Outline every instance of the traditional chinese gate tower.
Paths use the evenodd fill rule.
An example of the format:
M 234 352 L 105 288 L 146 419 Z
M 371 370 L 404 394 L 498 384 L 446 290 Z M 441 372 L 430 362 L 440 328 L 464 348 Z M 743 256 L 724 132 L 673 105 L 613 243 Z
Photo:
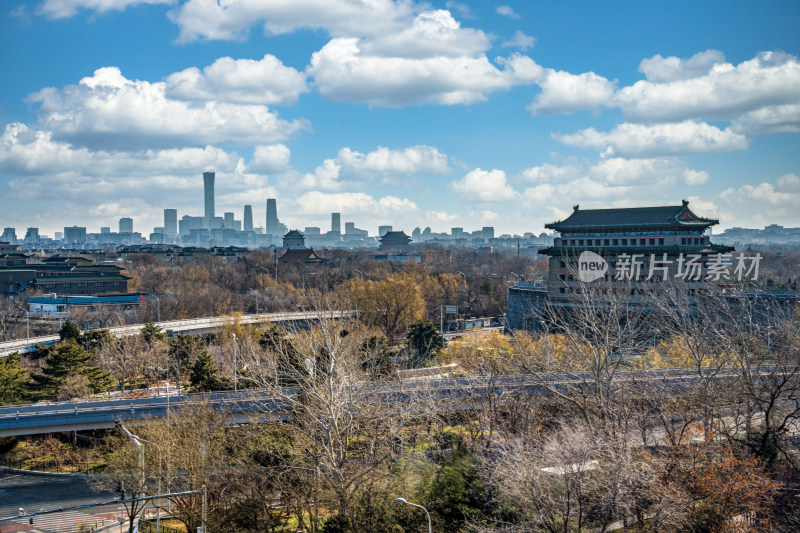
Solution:
M 705 232 L 709 227 L 718 224 L 718 220 L 698 217 L 689 208 L 685 199 L 679 206 L 581 210 L 577 204 L 567 219 L 544 226 L 558 232 L 553 246 L 538 252 L 549 256 L 548 296 L 550 301 L 569 301 L 591 284 L 601 284 L 604 280 L 607 290 L 629 291 L 634 296 L 657 290 L 659 283 L 674 279 L 686 282 L 690 295 L 713 282 L 724 282 L 723 269 L 728 277 L 733 274 L 737 266 L 730 253 L 734 248 L 712 244 Z

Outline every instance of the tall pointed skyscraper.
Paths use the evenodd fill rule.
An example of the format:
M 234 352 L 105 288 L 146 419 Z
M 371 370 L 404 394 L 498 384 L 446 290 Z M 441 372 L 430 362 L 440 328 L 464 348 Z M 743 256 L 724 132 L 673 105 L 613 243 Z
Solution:
M 207 228 L 211 227 L 215 214 L 214 184 L 215 180 L 215 172 L 203 172 L 204 186 L 205 209 L 204 218 L 205 224 Z

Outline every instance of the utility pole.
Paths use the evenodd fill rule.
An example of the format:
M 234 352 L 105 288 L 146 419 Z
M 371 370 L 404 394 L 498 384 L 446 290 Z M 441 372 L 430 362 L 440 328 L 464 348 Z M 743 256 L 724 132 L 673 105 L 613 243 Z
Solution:
M 234 392 L 238 391 L 237 368 L 237 343 L 236 334 L 232 333 L 233 342 L 234 346 Z

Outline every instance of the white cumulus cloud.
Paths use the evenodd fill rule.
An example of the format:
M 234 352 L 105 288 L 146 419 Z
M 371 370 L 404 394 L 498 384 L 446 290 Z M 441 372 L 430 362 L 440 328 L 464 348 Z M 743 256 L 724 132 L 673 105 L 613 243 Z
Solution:
M 518 29 L 511 38 L 507 41 L 503 42 L 502 47 L 513 47 L 518 48 L 525 51 L 535 46 L 536 42 L 535 38 L 527 35 Z
M 313 173 L 306 173 L 300 179 L 300 184 L 305 188 L 311 189 L 316 188 L 332 191 L 359 187 L 365 182 L 377 177 L 386 178 L 409 177 L 420 175 L 442 175 L 451 172 L 447 156 L 434 147 L 420 145 L 397 150 L 381 147 L 367 153 L 358 152 L 348 147 L 342 148 L 335 158 L 325 159 L 321 165 L 317 167 Z
M 800 133 L 800 103 L 764 107 L 741 115 L 732 122 L 732 130 L 742 132 L 752 135 L 767 135 L 785 133 Z
M 715 119 L 730 120 L 742 114 L 769 106 L 800 103 L 800 62 L 797 57 L 780 52 L 762 52 L 752 59 L 736 65 L 723 62 L 711 62 L 710 70 L 705 75 L 695 75 L 697 70 L 688 78 L 672 73 L 656 73 L 657 81 L 643 80 L 622 89 L 616 94 L 613 104 L 619 107 L 627 119 L 635 121 L 679 121 L 687 119 Z M 654 73 L 660 71 L 653 65 L 648 65 L 646 72 Z M 677 72 L 682 73 L 686 71 L 677 66 Z
M 495 169 L 488 171 L 478 168 L 476 168 L 467 173 L 462 179 L 453 181 L 448 185 L 450 189 L 460 195 L 463 199 L 474 203 L 485 202 L 498 202 L 507 201 L 515 199 L 518 195 L 513 189 L 507 181 L 505 172 L 501 170 Z
M 538 166 L 528 168 L 520 172 L 519 176 L 523 181 L 531 183 L 543 183 L 570 179 L 574 179 L 585 174 L 585 167 L 576 164 L 558 165 L 550 163 L 545 163 Z
M 696 171 L 690 168 L 685 161 L 675 158 L 627 159 L 617 157 L 602 160 L 591 166 L 589 170 L 590 176 L 605 183 L 613 185 L 630 185 L 634 184 L 643 185 L 661 184 L 667 186 L 680 182 L 686 185 L 699 185 L 707 182 L 711 177 L 706 171 Z
M 485 100 L 488 93 L 509 88 L 516 84 L 531 83 L 541 75 L 542 69 L 532 60 L 524 56 L 513 55 L 503 61 L 504 70 L 500 70 L 483 55 L 472 57 L 450 57 L 444 56 L 421 58 L 368 56 L 362 53 L 360 42 L 355 38 L 332 39 L 321 49 L 313 54 L 308 71 L 314 78 L 315 84 L 322 94 L 336 100 L 367 102 L 374 105 L 393 106 L 428 103 L 443 104 L 467 104 Z
M 123 10 L 128 7 L 140 4 L 173 4 L 178 0 L 45 0 L 37 7 L 37 14 L 43 15 L 51 19 L 60 19 L 72 17 L 77 14 L 80 9 L 92 10 L 99 13 L 103 13 L 114 10 Z
M 43 129 L 53 131 L 54 137 L 92 148 L 134 148 L 152 146 L 174 146 L 235 142 L 258 144 L 283 140 L 308 126 L 304 120 L 284 121 L 265 106 L 207 102 L 198 104 L 168 99 L 164 82 L 151 82 L 126 79 L 117 67 L 105 67 L 95 71 L 94 75 L 81 80 L 79 84 L 61 88 L 47 88 L 31 95 L 28 101 L 40 103 L 38 114 Z
M 687 59 L 671 56 L 664 58 L 660 54 L 644 60 L 640 63 L 639 69 L 650 82 L 668 82 L 689 79 L 707 75 L 712 69 L 716 65 L 724 62 L 724 53 L 711 49 L 699 53 Z
M 568 72 L 546 69 L 543 80 L 537 82 L 543 90 L 527 108 L 534 114 L 549 115 L 549 114 L 572 113 L 579 110 L 594 109 L 608 104 L 614 95 L 616 81 L 611 81 L 593 72 L 589 72 L 576 75 Z
M 413 14 L 415 7 L 411 2 L 386 0 L 276 0 L 264 1 L 242 0 L 228 0 L 222 3 L 215 0 L 188 0 L 171 12 L 170 17 L 180 28 L 179 43 L 200 39 L 213 40 L 235 40 L 245 38 L 251 26 L 261 23 L 266 34 L 282 34 L 302 28 L 322 29 L 335 36 L 348 35 L 380 35 L 396 30 L 399 25 Z
M 507 17 L 516 19 L 520 16 L 514 11 L 512 7 L 505 5 L 501 5 L 496 8 L 496 12 L 501 15 Z
M 678 123 L 670 123 L 649 125 L 629 123 L 622 123 L 609 132 L 603 132 L 590 128 L 571 134 L 553 134 L 554 138 L 562 143 L 586 149 L 590 148 L 602 151 L 605 156 L 616 155 L 626 157 L 646 157 L 716 152 L 747 149 L 749 143 L 746 137 L 727 128 L 723 130 L 705 123 L 688 120 Z
M 745 227 L 762 226 L 775 223 L 787 225 L 797 225 L 797 207 L 800 203 L 800 176 L 790 173 L 780 177 L 773 182 L 766 181 L 752 185 L 748 184 L 735 188 L 728 188 L 719 194 L 721 207 L 731 214 L 731 220 L 737 220 L 736 225 Z
M 283 144 L 274 144 L 272 145 L 259 145 L 254 147 L 254 152 L 252 160 L 247 166 L 248 171 L 264 173 L 287 171 L 290 167 L 291 150 Z
M 267 54 L 261 60 L 241 59 L 235 60 L 229 57 L 220 58 L 201 71 L 194 67 L 171 74 L 166 81 L 166 97 L 179 100 L 216 101 L 252 104 L 295 104 L 300 94 L 308 91 L 305 74 L 285 65 L 273 55 Z
M 362 40 L 361 49 L 362 53 L 369 56 L 419 58 L 444 56 L 451 57 L 474 56 L 488 50 L 491 44 L 489 37 L 481 30 L 462 27 L 447 9 L 423 12 L 416 16 L 410 25 L 397 31 Z

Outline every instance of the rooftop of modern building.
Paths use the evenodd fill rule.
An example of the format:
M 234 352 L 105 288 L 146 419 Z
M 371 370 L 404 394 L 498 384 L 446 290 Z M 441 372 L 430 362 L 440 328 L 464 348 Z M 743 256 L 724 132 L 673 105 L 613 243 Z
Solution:
M 561 221 L 546 224 L 545 227 L 561 232 L 571 232 L 612 228 L 680 228 L 701 230 L 719 223 L 716 219 L 699 217 L 690 210 L 688 200 L 683 200 L 682 205 L 672 206 L 638 207 L 634 208 L 590 209 L 581 210 L 579 205 L 575 205 L 569 217 Z

